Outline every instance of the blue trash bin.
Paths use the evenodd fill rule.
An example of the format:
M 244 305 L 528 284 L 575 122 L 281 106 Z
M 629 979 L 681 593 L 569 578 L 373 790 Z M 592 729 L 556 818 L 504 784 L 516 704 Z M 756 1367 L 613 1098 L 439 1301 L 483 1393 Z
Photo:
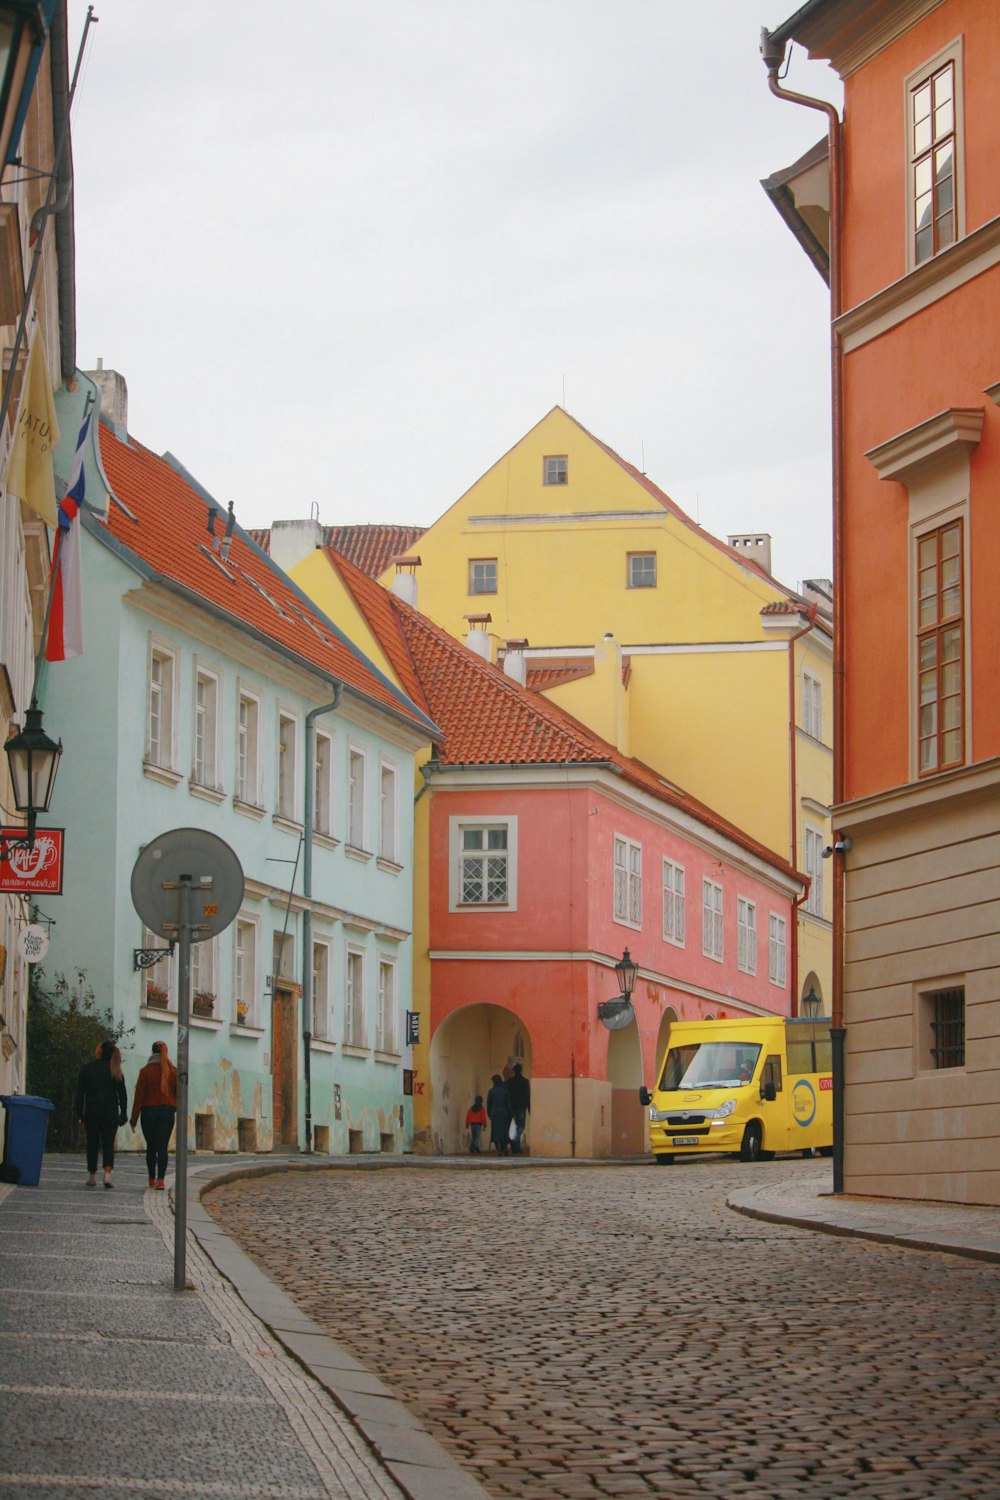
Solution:
M 49 1114 L 55 1109 L 53 1103 L 45 1098 L 34 1096 L 13 1095 L 0 1097 L 6 1111 L 3 1164 L 16 1167 L 20 1173 L 19 1185 L 37 1186 L 39 1182 Z

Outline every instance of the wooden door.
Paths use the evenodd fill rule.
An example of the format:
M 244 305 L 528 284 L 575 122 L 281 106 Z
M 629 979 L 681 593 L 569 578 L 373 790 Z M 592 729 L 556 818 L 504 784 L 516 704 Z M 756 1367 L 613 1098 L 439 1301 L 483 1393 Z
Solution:
M 295 994 L 291 990 L 278 988 L 273 995 L 271 1024 L 272 1054 L 273 1124 L 275 1146 L 294 1146 L 298 1144 L 297 1125 L 297 1002 Z

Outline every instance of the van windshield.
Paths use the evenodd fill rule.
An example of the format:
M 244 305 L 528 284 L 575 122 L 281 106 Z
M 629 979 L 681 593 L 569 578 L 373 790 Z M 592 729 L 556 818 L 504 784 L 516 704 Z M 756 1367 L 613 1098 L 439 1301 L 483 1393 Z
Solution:
M 751 1084 L 761 1051 L 760 1044 L 736 1041 L 713 1041 L 683 1045 L 669 1049 L 664 1064 L 659 1087 L 663 1091 L 718 1087 L 733 1088 Z

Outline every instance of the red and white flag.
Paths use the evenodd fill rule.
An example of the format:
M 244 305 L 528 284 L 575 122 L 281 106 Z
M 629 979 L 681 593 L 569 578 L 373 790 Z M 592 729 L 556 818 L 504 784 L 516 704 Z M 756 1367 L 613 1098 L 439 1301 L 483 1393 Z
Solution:
M 83 627 L 80 511 L 85 494 L 84 448 L 90 421 L 89 411 L 80 429 L 69 488 L 58 509 L 58 526 L 53 553 L 50 587 L 51 595 L 45 658 L 50 661 L 59 661 L 81 656 L 83 652 Z

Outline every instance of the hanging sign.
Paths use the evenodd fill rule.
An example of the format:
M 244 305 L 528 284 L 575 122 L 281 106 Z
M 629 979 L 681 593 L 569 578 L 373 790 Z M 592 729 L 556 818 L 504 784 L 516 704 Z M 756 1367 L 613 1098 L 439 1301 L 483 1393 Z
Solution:
M 33 845 L 30 849 L 11 846 L 25 839 L 25 828 L 18 826 L 0 828 L 0 892 L 31 892 L 49 894 L 60 894 L 62 890 L 63 872 L 63 848 L 64 830 L 48 828 L 43 831 L 36 831 Z
M 39 924 L 30 924 L 22 929 L 17 935 L 17 948 L 22 959 L 29 963 L 36 963 L 42 961 L 46 956 L 49 945 L 49 937 L 46 928 Z
M 406 1011 L 406 1044 L 409 1045 L 419 1044 L 419 1013 L 411 1011 Z

